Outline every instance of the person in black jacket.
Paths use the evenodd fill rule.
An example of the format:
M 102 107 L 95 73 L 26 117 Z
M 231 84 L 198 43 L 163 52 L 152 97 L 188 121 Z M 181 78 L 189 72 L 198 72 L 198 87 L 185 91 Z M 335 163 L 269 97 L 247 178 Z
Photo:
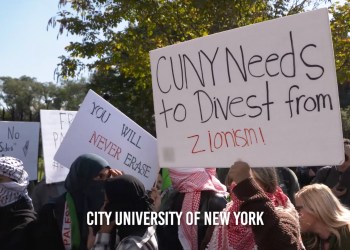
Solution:
M 343 205 L 350 207 L 350 139 L 344 139 L 344 148 L 345 156 L 344 154 L 345 161 L 341 165 L 333 166 L 327 166 L 320 168 L 315 177 L 312 181 L 312 184 L 316 183 L 320 183 L 324 184 L 330 188 L 335 196 L 340 200 Z
M 28 181 L 28 175 L 24 168 L 23 163 L 21 160 L 11 157 L 0 157 L 0 243 L 0 248 L 4 250 L 11 250 L 15 249 L 17 250 L 28 249 L 28 243 L 30 239 L 27 238 L 28 226 L 36 218 L 32 203 L 27 191 Z
M 92 153 L 79 156 L 72 164 L 65 181 L 65 187 L 67 192 L 43 206 L 39 212 L 37 220 L 33 230 L 35 233 L 33 237 L 36 244 L 35 249 L 47 249 L 54 250 L 73 249 L 86 250 L 89 232 L 89 228 L 87 224 L 87 212 L 98 212 L 104 203 L 104 190 L 102 180 L 121 174 L 119 171 L 110 169 L 109 164 L 104 158 Z
M 153 250 L 158 250 L 158 245 L 154 225 L 149 225 L 143 221 L 136 223 L 124 224 L 122 219 L 123 213 L 136 214 L 142 215 L 142 214 L 153 211 L 152 201 L 148 195 L 143 184 L 135 177 L 128 174 L 109 179 L 105 181 L 105 190 L 106 198 L 104 207 L 100 210 L 112 213 L 112 219 L 110 219 L 109 223 L 105 220 L 96 237 L 93 250 L 108 249 L 126 249 L 130 250 L 134 249 Z M 118 219 L 118 225 L 114 222 Z

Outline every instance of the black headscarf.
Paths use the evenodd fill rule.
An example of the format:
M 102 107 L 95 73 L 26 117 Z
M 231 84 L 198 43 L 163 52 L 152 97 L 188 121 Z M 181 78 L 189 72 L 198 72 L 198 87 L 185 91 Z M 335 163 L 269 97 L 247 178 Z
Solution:
M 90 211 L 94 212 L 100 210 L 104 202 L 104 187 L 102 181 L 93 180 L 105 167 L 109 167 L 109 163 L 98 155 L 89 153 L 90 154 L 84 154 L 78 157 L 72 164 L 65 181 L 65 189 L 72 195 L 79 223 L 79 227 L 81 236 L 81 245 L 80 249 L 86 249 L 86 245 L 88 233 L 88 228 L 86 220 L 86 214 Z
M 151 202 L 149 197 L 148 197 L 143 184 L 139 180 L 134 177 L 130 175 L 123 175 L 114 178 L 108 179 L 105 183 L 105 191 L 109 202 L 106 206 L 106 211 L 119 212 L 137 212 L 152 211 Z M 122 240 L 125 236 L 134 235 L 142 234 L 147 229 L 148 225 L 122 225 L 118 227 L 118 233 Z

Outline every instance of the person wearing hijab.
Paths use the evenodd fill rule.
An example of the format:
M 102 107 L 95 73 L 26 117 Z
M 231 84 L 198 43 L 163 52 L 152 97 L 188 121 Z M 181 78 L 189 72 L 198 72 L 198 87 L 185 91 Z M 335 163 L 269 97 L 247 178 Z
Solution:
M 104 210 L 113 214 L 120 212 L 134 212 L 138 213 L 143 212 L 152 212 L 152 200 L 148 197 L 143 184 L 136 178 L 130 175 L 122 175 L 109 179 L 105 183 L 105 195 L 106 199 L 104 207 Z M 126 249 L 131 250 L 137 249 L 150 250 L 157 250 L 158 246 L 154 227 L 146 225 L 141 223 L 136 225 L 126 225 L 124 224 L 115 226 L 115 224 L 107 225 L 102 225 L 100 230 L 96 237 L 93 250 L 102 250 L 111 249 L 122 250 Z M 111 238 L 111 233 L 118 233 L 116 239 Z
M 36 218 L 33 208 L 32 202 L 27 192 L 28 180 L 28 175 L 24 168 L 22 161 L 13 157 L 0 157 L 0 243 L 0 248 L 3 249 L 17 249 L 15 250 L 27 249 L 27 242 L 26 238 L 28 225 Z
M 65 187 L 67 192 L 57 198 L 53 201 L 43 206 L 39 213 L 38 223 L 36 235 L 40 238 L 36 240 L 38 243 L 36 249 L 76 249 L 87 250 L 87 242 L 89 231 L 87 220 L 87 212 L 98 212 L 104 203 L 104 190 L 102 181 L 119 172 L 115 170 L 111 170 L 107 161 L 98 155 L 89 153 L 81 155 L 73 162 L 65 181 Z

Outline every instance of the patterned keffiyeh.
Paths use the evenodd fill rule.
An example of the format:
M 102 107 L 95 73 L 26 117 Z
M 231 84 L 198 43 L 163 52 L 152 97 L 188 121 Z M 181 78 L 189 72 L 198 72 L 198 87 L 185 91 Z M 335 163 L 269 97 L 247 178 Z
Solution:
M 216 172 L 216 168 L 197 168 L 195 169 L 169 169 L 170 177 L 171 177 L 173 186 L 178 192 L 185 193 L 182 208 L 183 215 L 182 215 L 178 232 L 179 234 L 179 239 L 184 249 L 198 250 L 198 242 L 197 225 L 187 225 L 184 215 L 188 212 L 194 212 L 199 210 L 201 191 L 210 190 L 218 192 L 226 195 L 226 188 L 215 176 Z
M 251 227 L 246 225 L 236 224 L 234 216 L 230 216 L 229 225 L 224 225 L 216 226 L 209 245 L 209 249 L 222 250 L 253 250 L 257 249 L 254 238 L 254 235 Z M 280 207 L 284 209 L 287 209 L 293 206 L 286 195 L 282 192 L 281 188 L 277 187 L 276 191 L 272 193 L 265 192 L 265 194 L 271 201 L 275 207 Z M 238 212 L 242 203 L 232 192 L 231 195 L 231 202 L 229 202 L 224 210 L 225 212 L 229 212 L 231 215 L 235 212 Z M 230 187 L 230 191 L 234 188 L 236 184 L 232 183 Z
M 29 196 L 27 191 L 28 179 L 28 175 L 24 168 L 22 161 L 13 157 L 0 157 L 0 175 L 5 176 L 13 180 L 14 181 L 0 183 L 0 208 L 11 204 L 17 201 L 23 197 L 27 200 L 28 203 L 33 204 Z

